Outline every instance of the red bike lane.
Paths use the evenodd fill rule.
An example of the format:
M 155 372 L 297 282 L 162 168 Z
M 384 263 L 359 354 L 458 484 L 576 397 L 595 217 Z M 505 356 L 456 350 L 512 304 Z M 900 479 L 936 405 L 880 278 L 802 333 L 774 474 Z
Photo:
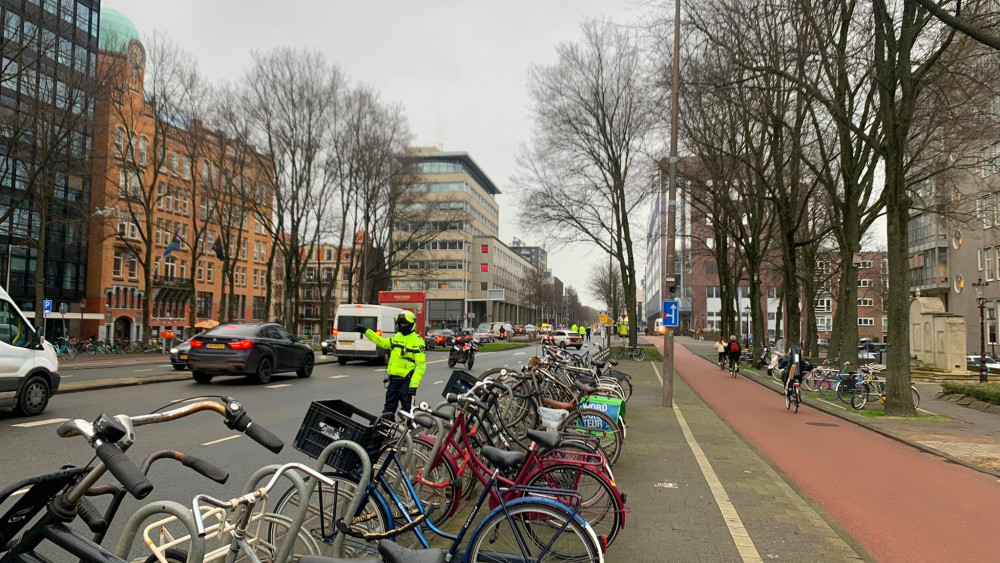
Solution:
M 886 562 L 912 562 L 999 561 L 1000 555 L 1000 483 L 997 478 L 961 466 L 811 408 L 806 402 L 797 414 L 786 410 L 781 396 L 744 377 L 732 378 L 712 363 L 677 344 L 674 367 L 687 384 L 729 424 L 780 469 L 820 506 L 876 560 Z

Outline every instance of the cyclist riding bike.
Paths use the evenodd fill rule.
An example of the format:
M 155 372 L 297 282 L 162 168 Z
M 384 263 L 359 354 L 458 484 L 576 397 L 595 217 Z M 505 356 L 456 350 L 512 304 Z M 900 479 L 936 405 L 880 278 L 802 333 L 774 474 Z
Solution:
M 727 345 L 726 350 L 729 360 L 729 370 L 733 372 L 734 368 L 738 373 L 738 363 L 742 353 L 742 349 L 736 335 L 731 335 L 729 342 Z
M 788 354 L 779 361 L 778 367 L 782 374 L 782 383 L 787 396 L 794 387 L 789 383 L 789 373 L 792 367 L 795 366 L 793 382 L 801 385 L 804 375 L 814 367 L 805 360 L 798 346 L 793 345 L 789 347 Z

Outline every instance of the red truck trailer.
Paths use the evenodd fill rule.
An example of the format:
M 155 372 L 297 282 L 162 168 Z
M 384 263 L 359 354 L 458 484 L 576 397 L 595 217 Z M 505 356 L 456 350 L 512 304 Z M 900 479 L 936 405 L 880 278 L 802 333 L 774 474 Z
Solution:
M 426 335 L 426 292 L 379 291 L 379 304 L 386 306 L 397 307 L 403 309 L 412 311 L 416 316 L 416 331 L 422 336 Z

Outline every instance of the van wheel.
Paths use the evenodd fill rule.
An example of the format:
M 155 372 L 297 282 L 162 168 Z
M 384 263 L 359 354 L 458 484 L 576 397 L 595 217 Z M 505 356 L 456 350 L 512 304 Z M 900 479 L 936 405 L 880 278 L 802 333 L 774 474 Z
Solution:
M 34 376 L 28 380 L 21 390 L 18 398 L 16 410 L 18 414 L 25 416 L 34 416 L 42 413 L 46 407 L 51 395 L 47 382 L 41 376 Z
M 194 380 L 198 383 L 206 384 L 211 382 L 213 375 L 207 374 L 205 372 L 195 371 L 192 374 Z
M 338 364 L 342 366 L 347 364 L 347 361 L 349 361 L 345 358 L 338 358 Z

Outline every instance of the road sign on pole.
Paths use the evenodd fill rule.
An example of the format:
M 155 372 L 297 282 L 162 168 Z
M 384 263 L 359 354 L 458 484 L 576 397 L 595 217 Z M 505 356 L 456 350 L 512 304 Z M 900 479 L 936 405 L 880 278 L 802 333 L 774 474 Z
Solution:
M 44 299 L 43 302 L 43 316 L 51 315 L 52 311 L 52 307 L 53 303 L 51 299 Z
M 679 301 L 674 300 L 663 301 L 663 316 L 664 326 L 674 328 L 679 327 Z
M 68 304 L 64 302 L 63 302 L 59 305 L 58 309 L 60 313 L 61 314 L 65 315 L 69 310 Z

